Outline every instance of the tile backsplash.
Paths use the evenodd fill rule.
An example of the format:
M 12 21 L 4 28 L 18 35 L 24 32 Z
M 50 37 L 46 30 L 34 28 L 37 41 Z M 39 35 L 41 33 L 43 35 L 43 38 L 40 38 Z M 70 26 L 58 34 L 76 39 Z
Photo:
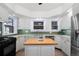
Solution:
M 50 32 L 31 32 L 31 30 L 29 29 L 18 29 L 18 34 L 50 34 Z M 51 34 L 64 35 L 70 35 L 71 34 L 71 30 L 69 29 L 62 29 L 61 31 L 57 32 L 52 32 Z

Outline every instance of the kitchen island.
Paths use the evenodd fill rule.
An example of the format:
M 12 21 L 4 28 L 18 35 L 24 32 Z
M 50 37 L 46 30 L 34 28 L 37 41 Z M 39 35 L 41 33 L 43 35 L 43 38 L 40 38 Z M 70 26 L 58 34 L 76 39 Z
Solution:
M 35 38 L 31 38 L 27 40 L 26 39 L 24 43 L 25 49 L 25 56 L 54 56 L 55 54 L 55 45 L 57 45 L 57 42 L 55 40 L 48 38 L 39 39 Z

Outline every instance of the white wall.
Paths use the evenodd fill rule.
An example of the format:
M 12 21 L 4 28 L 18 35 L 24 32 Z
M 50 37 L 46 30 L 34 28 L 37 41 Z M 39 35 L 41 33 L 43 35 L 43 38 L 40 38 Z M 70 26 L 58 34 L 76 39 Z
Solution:
M 31 22 L 36 19 L 33 18 L 21 16 L 19 18 L 19 29 L 30 29 L 31 25 L 32 26 Z M 46 27 L 47 30 L 50 30 L 50 24 L 51 26 L 50 21 L 54 19 L 44 19 L 46 23 L 47 26 Z
M 20 16 L 19 19 L 19 20 L 18 24 L 19 22 L 18 27 L 19 25 L 18 29 L 30 29 L 30 26 L 31 18 L 27 17 Z
M 31 21 L 35 20 L 35 19 L 28 17 L 20 16 L 19 19 L 19 29 L 31 29 L 29 28 L 33 25 L 31 25 Z M 64 17 L 58 20 L 59 22 L 60 20 L 60 28 L 63 29 L 70 29 L 71 25 L 70 23 L 71 21 L 68 15 L 65 15 Z M 51 20 L 53 20 L 53 18 L 48 18 L 50 19 L 45 19 L 46 23 L 46 30 L 49 31 L 50 31 L 51 24 Z
M 20 16 L 19 19 L 19 29 L 30 29 L 30 28 L 32 24 L 31 23 L 31 21 L 35 20 L 35 19 L 28 17 Z M 49 25 L 45 27 L 49 29 L 50 28 L 50 24 L 49 24 L 51 19 L 47 20 L 49 19 L 44 19 L 47 21 L 46 24 L 47 25 Z

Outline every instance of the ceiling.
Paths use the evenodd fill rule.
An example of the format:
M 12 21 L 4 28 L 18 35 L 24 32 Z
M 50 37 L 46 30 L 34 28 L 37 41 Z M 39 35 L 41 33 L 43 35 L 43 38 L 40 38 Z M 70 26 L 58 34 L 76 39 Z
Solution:
M 37 3 L 4 3 L 5 7 L 6 6 L 17 14 L 31 17 L 49 17 L 63 14 L 65 12 L 70 8 L 72 7 L 73 3 L 43 3 L 40 5 Z
M 39 3 L 20 3 L 22 4 L 17 4 L 31 11 L 49 11 L 56 8 L 64 5 L 64 3 L 42 3 L 40 6 Z

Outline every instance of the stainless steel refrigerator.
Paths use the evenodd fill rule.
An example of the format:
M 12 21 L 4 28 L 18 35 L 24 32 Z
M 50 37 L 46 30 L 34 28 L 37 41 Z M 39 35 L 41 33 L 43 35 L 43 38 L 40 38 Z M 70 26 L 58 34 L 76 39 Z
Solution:
M 0 38 L 2 35 L 2 22 L 0 22 Z
M 75 14 L 77 15 L 71 17 L 71 55 L 74 56 L 79 56 L 79 14 Z

